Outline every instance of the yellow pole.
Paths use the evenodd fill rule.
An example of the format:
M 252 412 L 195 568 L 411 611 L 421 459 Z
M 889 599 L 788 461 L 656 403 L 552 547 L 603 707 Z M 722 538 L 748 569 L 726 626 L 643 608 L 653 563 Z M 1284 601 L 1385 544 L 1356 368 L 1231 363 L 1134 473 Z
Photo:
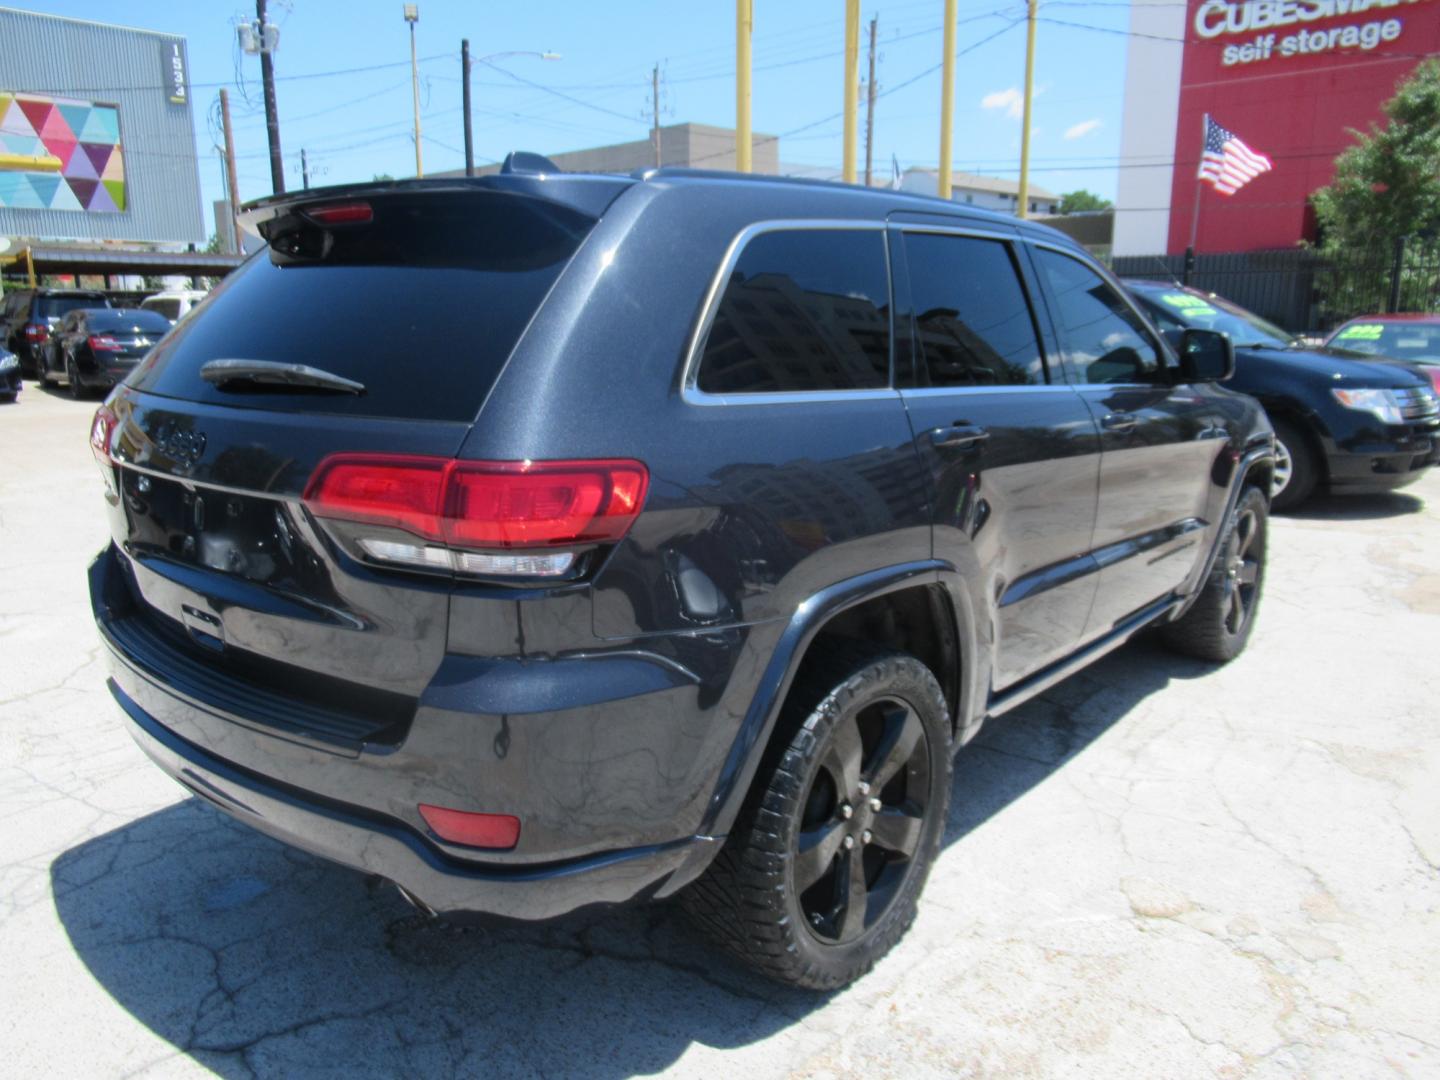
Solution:
M 28 284 L 31 289 L 37 287 L 37 281 L 34 262 L 33 251 L 31 247 L 27 246 L 25 250 L 27 269 Z
M 858 57 L 860 14 L 859 0 L 846 0 L 845 23 L 844 93 L 843 104 L 843 149 L 842 178 L 845 183 L 855 183 L 857 178 L 856 167 L 858 88 Z
M 751 37 L 753 26 L 753 0 L 736 0 L 737 23 L 736 64 L 737 116 L 736 125 L 736 170 L 745 174 L 752 170 L 751 95 Z
M 1022 219 L 1028 217 L 1029 157 L 1033 93 L 1033 74 L 1038 0 L 1028 0 L 1026 60 L 1022 129 L 1021 158 L 1017 204 L 1017 214 Z
M 417 20 L 410 20 L 412 71 L 412 90 L 414 114 L 414 128 L 415 150 L 417 177 L 423 177 L 423 166 L 421 136 L 421 122 L 419 98 L 418 71 L 415 30 Z
M 938 176 L 938 196 L 949 201 L 952 191 L 951 174 L 954 80 L 956 9 L 956 0 L 945 0 L 945 10 L 943 34 L 942 89 L 939 169 Z

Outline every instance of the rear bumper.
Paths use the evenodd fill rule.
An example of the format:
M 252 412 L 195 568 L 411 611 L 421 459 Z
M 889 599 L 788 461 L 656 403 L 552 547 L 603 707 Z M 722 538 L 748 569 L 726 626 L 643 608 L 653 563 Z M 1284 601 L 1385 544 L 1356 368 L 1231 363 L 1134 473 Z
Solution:
M 464 865 L 443 855 L 402 823 L 368 815 L 356 808 L 319 801 L 236 767 L 182 740 L 139 706 L 112 678 L 108 686 L 122 710 L 128 731 L 148 756 L 184 787 L 245 824 L 290 845 L 351 868 L 383 877 L 401 887 L 424 907 L 449 918 L 480 914 L 527 921 L 553 918 L 590 905 L 619 903 L 666 893 L 694 876 L 690 871 L 709 862 L 720 841 L 698 836 L 673 843 L 615 852 L 551 866 L 529 866 L 511 870 Z

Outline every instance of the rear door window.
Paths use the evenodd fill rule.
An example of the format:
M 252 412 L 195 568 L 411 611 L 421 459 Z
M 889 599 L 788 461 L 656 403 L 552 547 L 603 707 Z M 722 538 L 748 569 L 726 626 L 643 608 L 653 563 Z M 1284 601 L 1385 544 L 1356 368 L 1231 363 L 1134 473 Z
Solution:
M 920 386 L 940 387 L 1010 386 L 1044 384 L 1047 377 L 1033 317 L 1009 245 L 1002 241 L 946 234 L 905 232 L 904 246 L 920 352 Z
M 192 315 L 179 323 L 130 380 L 135 389 L 188 400 L 266 409 L 457 421 L 471 421 L 532 316 L 594 221 L 557 204 L 510 194 L 471 191 L 415 193 L 372 197 L 372 221 L 323 227 L 293 214 L 273 224 L 270 245 L 231 274 Z M 260 384 L 211 385 L 199 376 L 202 366 L 215 359 L 258 360 L 307 365 L 365 384 L 361 395 L 283 392 Z
M 854 229 L 782 229 L 760 233 L 746 244 L 730 274 L 709 331 L 699 365 L 697 388 L 707 394 L 734 394 L 864 390 L 889 386 L 889 283 L 883 231 Z

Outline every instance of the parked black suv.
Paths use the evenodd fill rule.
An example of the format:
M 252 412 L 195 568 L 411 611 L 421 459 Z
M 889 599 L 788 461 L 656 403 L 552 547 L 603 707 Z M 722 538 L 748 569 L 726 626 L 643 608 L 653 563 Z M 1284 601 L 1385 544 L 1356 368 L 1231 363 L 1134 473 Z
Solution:
M 66 313 L 81 308 L 101 308 L 111 306 L 104 293 L 70 289 L 37 288 L 14 291 L 5 295 L 3 313 L 5 339 L 4 346 L 19 358 L 23 375 L 39 379 L 40 373 L 41 351 L 53 330 Z
M 1177 339 L 1189 328 L 1208 328 L 1231 335 L 1238 360 L 1229 388 L 1256 397 L 1264 407 L 1276 431 L 1277 455 L 1272 503 L 1277 510 L 1298 506 L 1319 488 L 1340 494 L 1396 490 L 1415 482 L 1440 459 L 1440 405 L 1429 377 L 1419 366 L 1330 347 L 1310 347 L 1257 315 L 1214 294 L 1169 283 L 1127 279 L 1125 285 L 1166 335 Z
M 393 881 L 424 910 L 544 919 L 587 905 L 681 894 L 702 923 L 752 965 L 793 984 L 833 988 L 861 974 L 904 933 L 944 830 L 953 755 L 980 727 L 1156 623 L 1179 648 L 1219 661 L 1236 655 L 1250 636 L 1263 572 L 1273 435 L 1254 401 L 1214 386 L 1234 360 L 1223 335 L 1196 331 L 1174 356 L 1106 273 L 1068 239 L 1045 228 L 897 192 L 666 169 L 626 178 L 511 171 L 490 178 L 396 182 L 297 193 L 250 204 L 246 221 L 269 242 L 156 348 L 97 413 L 91 443 L 104 469 L 113 540 L 90 569 L 95 616 L 113 659 L 111 688 L 142 748 L 194 794 L 283 841 Z

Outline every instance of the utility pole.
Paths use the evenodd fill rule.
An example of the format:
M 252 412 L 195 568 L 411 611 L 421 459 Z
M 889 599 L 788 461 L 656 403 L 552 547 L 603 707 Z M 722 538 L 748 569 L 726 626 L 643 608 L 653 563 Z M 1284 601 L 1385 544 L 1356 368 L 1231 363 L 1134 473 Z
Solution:
M 858 80 L 859 0 L 846 0 L 843 109 L 842 182 L 853 184 L 856 180 L 856 113 L 859 93 Z
M 309 179 L 308 159 L 307 158 L 306 150 L 302 147 L 301 154 L 301 166 L 303 189 L 308 190 L 310 186 Z
M 270 52 L 261 45 L 260 60 L 272 182 L 272 189 L 275 194 L 282 194 L 285 190 L 283 163 L 279 133 L 277 104 L 274 82 L 273 60 Z M 267 24 L 266 13 L 266 0 L 256 0 L 257 32 L 263 39 L 264 29 Z
M 219 91 L 224 139 L 224 155 L 226 170 L 228 195 L 232 222 L 232 233 L 234 253 L 240 253 L 243 249 L 239 232 L 238 215 L 239 202 L 238 181 L 228 94 L 224 87 Z
M 652 70 L 652 136 L 654 160 L 654 164 L 657 169 L 662 166 L 661 145 L 661 138 L 659 120 L 660 105 L 659 90 L 659 66 L 658 61 Z
M 1029 159 L 1033 93 L 1033 74 L 1038 0 L 1028 0 L 1027 11 L 1027 35 L 1025 80 L 1023 104 L 1022 137 L 1017 213 L 1021 219 L 1028 217 Z
M 406 3 L 403 7 L 404 18 L 410 28 L 410 36 L 412 71 L 412 91 L 414 115 L 414 136 L 417 178 L 424 177 L 423 168 L 417 56 L 416 47 L 416 25 L 418 21 L 418 4 Z
M 747 173 L 752 170 L 751 91 L 751 36 L 753 29 L 753 0 L 736 0 L 737 26 L 736 57 L 736 82 L 737 104 L 736 137 L 736 167 L 738 172 Z
M 952 139 L 953 115 L 956 6 L 956 0 L 945 0 L 943 38 L 941 121 L 940 142 L 940 157 L 938 165 L 938 196 L 948 201 L 951 197 Z
M 468 39 L 462 39 L 462 102 L 464 133 L 465 176 L 471 177 L 475 176 L 474 167 L 471 96 L 471 66 Z
M 864 181 L 866 188 L 872 186 L 873 138 L 874 112 L 877 90 L 875 79 L 876 45 L 878 22 L 878 15 L 872 17 L 869 30 L 868 73 L 866 88 L 865 164 Z

